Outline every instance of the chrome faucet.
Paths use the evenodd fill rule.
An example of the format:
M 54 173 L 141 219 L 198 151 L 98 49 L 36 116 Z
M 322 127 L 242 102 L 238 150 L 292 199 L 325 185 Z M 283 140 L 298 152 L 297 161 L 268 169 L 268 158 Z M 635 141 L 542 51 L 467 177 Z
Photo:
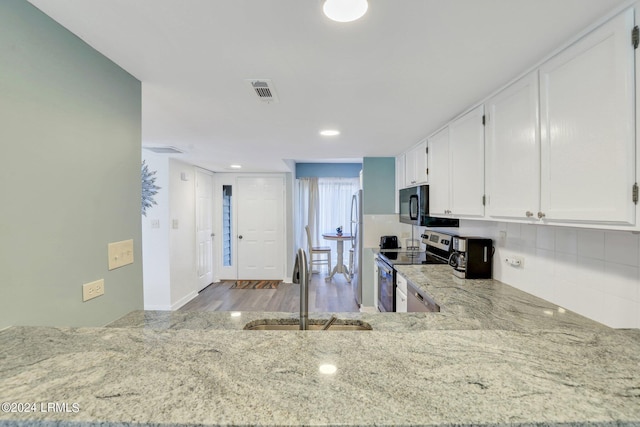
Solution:
M 308 330 L 308 289 L 309 285 L 308 272 L 308 265 L 306 252 L 300 247 L 297 252 L 293 273 L 292 282 L 300 284 L 300 330 Z

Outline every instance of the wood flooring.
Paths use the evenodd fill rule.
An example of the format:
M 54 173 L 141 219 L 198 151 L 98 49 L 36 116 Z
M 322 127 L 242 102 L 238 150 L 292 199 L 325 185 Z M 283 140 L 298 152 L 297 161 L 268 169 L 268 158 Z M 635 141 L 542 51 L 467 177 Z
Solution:
M 298 284 L 284 283 L 279 284 L 277 289 L 230 289 L 230 282 L 214 283 L 201 291 L 198 296 L 183 306 L 179 311 L 271 311 L 294 312 L 299 311 L 300 288 Z M 347 282 L 343 275 L 335 275 L 331 281 L 325 281 L 326 273 L 311 274 L 309 286 L 309 312 L 355 312 L 360 310 L 355 301 L 352 284 Z

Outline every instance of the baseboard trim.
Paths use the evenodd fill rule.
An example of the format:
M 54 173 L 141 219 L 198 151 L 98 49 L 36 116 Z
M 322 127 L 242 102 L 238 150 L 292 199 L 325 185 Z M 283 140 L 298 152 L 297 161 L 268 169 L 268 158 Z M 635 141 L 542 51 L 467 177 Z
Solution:
M 172 304 L 170 310 L 174 311 L 180 308 L 193 299 L 197 296 L 198 296 L 198 292 L 193 291 L 188 294 L 176 302 Z
M 373 313 L 377 313 L 378 311 L 376 307 L 374 306 L 367 306 L 361 305 L 360 310 L 360 312 Z
M 171 306 L 169 305 L 144 305 L 144 310 L 147 311 L 171 311 Z

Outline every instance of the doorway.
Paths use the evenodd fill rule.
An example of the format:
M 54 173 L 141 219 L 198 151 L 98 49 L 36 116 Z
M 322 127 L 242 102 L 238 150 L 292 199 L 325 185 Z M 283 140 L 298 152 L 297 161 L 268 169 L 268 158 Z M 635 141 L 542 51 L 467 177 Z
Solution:
M 284 278 L 285 225 L 284 218 L 284 179 L 280 177 L 239 177 L 237 181 L 238 185 L 238 201 L 237 216 L 238 238 L 237 248 L 238 270 L 238 279 L 247 280 L 279 280 Z
M 232 185 L 229 179 L 222 184 L 221 239 L 219 245 L 221 249 L 220 264 L 220 278 L 224 280 L 283 280 L 285 275 L 286 230 L 285 225 L 285 181 L 283 176 L 239 176 L 234 179 Z
M 198 288 L 198 292 L 206 287 L 213 282 L 214 273 L 213 270 L 213 262 L 214 258 L 213 249 L 213 174 L 207 171 L 200 169 L 196 169 L 196 237 L 197 247 L 196 251 Z

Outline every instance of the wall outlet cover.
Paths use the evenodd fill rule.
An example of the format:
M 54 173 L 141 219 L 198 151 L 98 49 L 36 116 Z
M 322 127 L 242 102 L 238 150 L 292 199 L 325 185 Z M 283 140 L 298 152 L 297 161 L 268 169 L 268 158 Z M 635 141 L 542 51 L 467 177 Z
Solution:
M 111 243 L 108 244 L 108 269 L 111 270 L 130 264 L 134 263 L 133 246 L 133 239 L 123 241 Z
M 100 279 L 93 282 L 87 283 L 82 285 L 83 297 L 83 302 L 84 302 L 102 295 L 104 294 L 104 279 Z

